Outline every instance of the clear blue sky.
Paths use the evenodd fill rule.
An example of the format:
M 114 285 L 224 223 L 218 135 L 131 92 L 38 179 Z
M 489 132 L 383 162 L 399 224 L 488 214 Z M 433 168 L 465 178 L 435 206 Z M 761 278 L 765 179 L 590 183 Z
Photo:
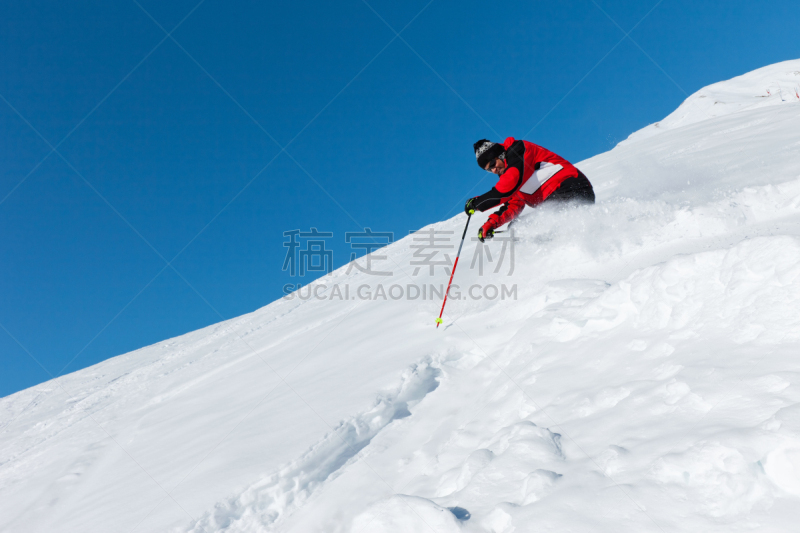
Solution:
M 283 232 L 292 229 L 330 231 L 335 267 L 347 262 L 350 252 L 343 233 L 366 227 L 399 235 L 458 213 L 466 197 L 485 192 L 493 181 L 475 165 L 471 143 L 481 138 L 525 137 L 576 162 L 609 149 L 634 131 L 665 116 L 700 87 L 771 63 L 800 57 L 800 4 L 794 2 L 655 0 L 651 1 L 481 2 L 354 0 L 334 2 L 179 1 L 59 2 L 34 0 L 0 3 L 0 321 L 0 397 L 140 347 L 254 310 L 281 296 L 283 284 L 296 281 L 281 269 L 285 254 Z

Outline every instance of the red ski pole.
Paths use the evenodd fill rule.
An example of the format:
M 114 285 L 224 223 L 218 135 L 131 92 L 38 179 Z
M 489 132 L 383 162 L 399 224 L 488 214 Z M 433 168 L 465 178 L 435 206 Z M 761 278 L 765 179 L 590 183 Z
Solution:
M 445 293 L 443 304 L 439 316 L 436 320 L 436 327 L 437 329 L 442 322 L 442 316 L 454 275 L 458 262 L 465 238 L 471 217 L 475 210 L 470 210 L 469 212 L 467 221 L 462 235 L 462 239 L 456 257 L 448 284 L 447 290 Z

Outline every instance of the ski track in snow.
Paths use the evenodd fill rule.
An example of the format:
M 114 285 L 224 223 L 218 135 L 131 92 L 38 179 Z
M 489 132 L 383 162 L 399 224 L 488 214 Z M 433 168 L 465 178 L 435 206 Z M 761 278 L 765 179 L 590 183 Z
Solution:
M 698 91 L 669 117 L 632 135 L 613 150 L 577 164 L 596 185 L 599 202 L 593 208 L 527 210 L 516 224 L 515 271 L 479 275 L 469 261 L 478 244 L 468 239 L 457 279 L 463 293 L 472 282 L 517 283 L 517 301 L 449 299 L 443 329 L 432 329 L 440 301 L 353 302 L 281 300 L 251 314 L 146 347 L 0 400 L 0 528 L 4 531 L 361 532 L 668 531 L 792 531 L 800 521 L 800 197 L 800 103 L 762 94 L 766 88 L 800 78 L 800 60 L 774 65 Z M 310 285 L 386 282 L 342 268 Z M 408 265 L 413 255 L 410 236 L 382 250 L 398 265 Z M 465 217 L 461 215 L 431 226 L 460 236 Z M 443 283 L 424 271 L 418 278 L 398 276 L 392 282 Z
M 188 530 L 194 532 L 223 530 L 233 532 L 249 532 L 273 525 L 286 513 L 303 503 L 319 485 L 336 477 L 338 472 L 357 456 L 360 451 L 369 444 L 378 433 L 393 421 L 411 416 L 410 409 L 438 387 L 438 377 L 441 371 L 428 360 L 417 364 L 403 374 L 400 385 L 394 390 L 381 395 L 372 408 L 342 423 L 298 459 L 287 465 L 274 474 L 248 488 L 240 495 L 216 506 L 213 512 L 202 518 Z

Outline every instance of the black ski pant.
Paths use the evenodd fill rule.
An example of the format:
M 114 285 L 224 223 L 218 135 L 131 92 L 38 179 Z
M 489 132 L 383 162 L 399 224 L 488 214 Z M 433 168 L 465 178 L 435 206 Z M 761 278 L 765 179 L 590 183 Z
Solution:
M 580 170 L 578 177 L 569 178 L 565 179 L 557 189 L 547 197 L 543 203 L 553 202 L 554 203 L 562 203 L 573 202 L 583 204 L 595 204 L 595 195 L 591 184 L 588 179 Z

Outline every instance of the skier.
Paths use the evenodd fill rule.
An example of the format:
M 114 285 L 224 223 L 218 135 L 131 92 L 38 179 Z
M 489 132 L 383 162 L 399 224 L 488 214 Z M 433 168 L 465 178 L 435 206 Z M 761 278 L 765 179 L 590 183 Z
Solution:
M 483 139 L 473 144 L 478 165 L 483 169 L 501 176 L 496 184 L 488 193 L 469 199 L 465 205 L 465 213 L 470 214 L 476 210 L 483 212 L 502 204 L 501 209 L 491 215 L 485 224 L 479 229 L 478 236 L 482 242 L 493 237 L 495 229 L 515 219 L 522 211 L 526 205 L 534 207 L 545 201 L 554 202 L 567 202 L 594 203 L 595 197 L 592 185 L 584 174 L 565 159 L 538 145 L 509 137 L 501 144 Z

